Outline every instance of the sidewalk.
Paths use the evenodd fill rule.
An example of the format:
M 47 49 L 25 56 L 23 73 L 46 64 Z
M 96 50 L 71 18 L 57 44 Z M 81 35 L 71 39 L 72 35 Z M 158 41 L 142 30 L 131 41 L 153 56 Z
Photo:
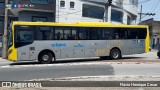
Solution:
M 5 59 L 2 59 L 2 57 L 0 57 L 0 66 L 5 65 L 7 65 L 14 62 L 10 61 L 9 61 Z

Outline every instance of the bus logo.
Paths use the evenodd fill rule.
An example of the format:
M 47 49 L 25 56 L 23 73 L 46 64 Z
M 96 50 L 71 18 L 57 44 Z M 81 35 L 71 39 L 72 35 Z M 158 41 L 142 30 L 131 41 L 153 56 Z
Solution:
M 68 46 L 64 43 L 54 43 L 56 44 L 51 44 L 51 47 L 64 47 Z
M 77 42 L 77 44 L 73 46 L 76 48 L 81 48 L 85 46 L 83 45 L 79 42 Z

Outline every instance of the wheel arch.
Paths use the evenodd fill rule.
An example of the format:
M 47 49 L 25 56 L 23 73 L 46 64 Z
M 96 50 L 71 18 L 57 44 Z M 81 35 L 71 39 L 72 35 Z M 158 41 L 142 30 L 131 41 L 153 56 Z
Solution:
M 38 59 L 39 59 L 41 54 L 45 52 L 47 52 L 51 53 L 55 61 L 56 56 L 55 58 L 55 54 L 52 50 L 46 49 L 42 50 L 38 55 Z
M 116 49 L 119 50 L 120 54 L 120 57 L 118 58 L 122 58 L 122 54 L 121 49 L 117 47 L 113 47 L 110 51 L 109 56 L 111 56 L 111 54 L 112 50 Z
M 120 52 L 122 56 L 122 54 L 121 49 L 117 47 L 112 47 L 114 48 L 110 49 L 110 51 L 109 55 L 113 49 L 118 49 Z

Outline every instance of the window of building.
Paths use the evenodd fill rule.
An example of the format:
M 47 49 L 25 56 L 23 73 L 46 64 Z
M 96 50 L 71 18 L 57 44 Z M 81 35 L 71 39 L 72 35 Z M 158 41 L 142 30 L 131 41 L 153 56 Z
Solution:
M 60 1 L 60 7 L 65 7 L 65 1 Z
M 74 8 L 75 4 L 74 2 L 70 2 L 70 8 Z
M 130 16 L 127 16 L 127 24 L 130 25 L 131 24 L 131 20 Z
M 39 4 L 48 4 L 48 0 L 29 0 L 32 2 L 30 3 Z
M 132 0 L 133 5 L 135 2 L 135 0 Z
M 34 16 L 33 15 L 32 20 L 33 22 L 42 21 L 43 22 L 47 22 L 47 17 Z
M 0 2 L 0 8 L 5 8 L 5 3 L 4 2 Z
M 155 38 L 153 38 L 153 41 L 152 48 L 154 48 L 156 43 L 155 42 Z
M 122 24 L 123 20 L 123 12 L 112 9 L 111 14 L 111 19 L 112 21 L 121 22 Z
M 103 19 L 104 17 L 104 8 L 102 7 L 95 6 L 91 5 L 83 4 L 82 12 L 82 16 L 85 17 L 95 18 L 99 19 Z
M 3 26 L 4 24 L 4 23 L 1 19 L 0 21 L 0 26 Z
M 159 44 L 159 38 L 157 38 L 157 44 Z

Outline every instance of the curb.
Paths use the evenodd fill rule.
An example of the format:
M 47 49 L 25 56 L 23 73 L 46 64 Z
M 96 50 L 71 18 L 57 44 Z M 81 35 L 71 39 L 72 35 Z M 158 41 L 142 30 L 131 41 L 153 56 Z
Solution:
M 133 75 L 135 76 L 129 75 L 125 75 L 127 76 L 121 75 L 115 75 L 117 76 L 113 75 L 109 75 L 111 76 L 85 76 L 71 77 L 56 78 L 39 79 L 27 80 L 30 81 L 160 81 L 160 75 L 158 76 L 154 76 L 140 75 Z

